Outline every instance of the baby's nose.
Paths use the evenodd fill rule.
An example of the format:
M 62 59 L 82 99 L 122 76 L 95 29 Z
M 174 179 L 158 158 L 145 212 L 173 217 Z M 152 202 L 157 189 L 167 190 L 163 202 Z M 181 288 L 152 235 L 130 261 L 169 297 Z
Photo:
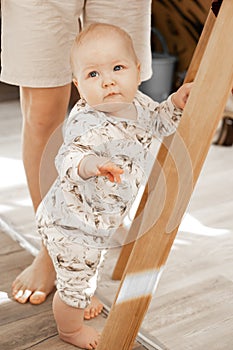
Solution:
M 103 87 L 107 87 L 113 85 L 115 85 L 115 82 L 113 78 L 109 75 L 110 76 L 105 76 L 103 79 Z

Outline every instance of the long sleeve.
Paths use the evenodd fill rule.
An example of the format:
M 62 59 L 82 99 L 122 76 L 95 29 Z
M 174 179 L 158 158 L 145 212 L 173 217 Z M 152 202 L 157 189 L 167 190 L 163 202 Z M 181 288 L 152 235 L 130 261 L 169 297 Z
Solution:
M 83 181 L 83 179 L 79 176 L 78 171 L 78 167 L 80 162 L 85 156 L 90 155 L 97 155 L 93 148 L 93 144 L 84 142 L 85 135 L 90 134 L 94 126 L 96 128 L 99 122 L 97 117 L 91 113 L 81 114 L 76 112 L 72 112 L 67 122 L 65 130 L 64 141 L 56 157 L 55 162 L 56 167 L 61 181 L 65 179 L 72 183 L 76 183 L 78 181 Z
M 176 130 L 179 124 L 182 114 L 182 110 L 174 106 L 174 105 L 171 100 L 171 96 L 169 96 L 167 100 L 160 103 L 157 107 L 154 112 L 153 119 L 153 128 L 156 135 L 157 136 L 161 137 L 168 136 L 174 133 Z
M 168 136 L 175 132 L 179 124 L 182 114 L 182 110 L 174 106 L 171 99 L 171 94 L 168 99 L 160 103 L 154 101 L 149 97 L 139 92 L 137 95 L 137 99 L 144 108 L 148 108 L 150 112 L 151 122 L 151 127 L 155 136 L 161 138 L 165 136 Z

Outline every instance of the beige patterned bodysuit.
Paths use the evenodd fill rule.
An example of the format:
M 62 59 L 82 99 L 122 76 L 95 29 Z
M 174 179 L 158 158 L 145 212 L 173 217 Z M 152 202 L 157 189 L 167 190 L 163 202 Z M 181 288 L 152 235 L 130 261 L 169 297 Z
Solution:
M 72 110 L 66 124 L 63 144 L 60 149 L 56 158 L 56 167 L 59 175 L 40 205 L 37 212 L 38 229 L 53 261 L 57 275 L 57 289 L 62 300 L 70 306 L 82 308 L 86 307 L 97 286 L 97 276 L 99 267 L 107 249 L 114 245 L 123 243 L 111 238 L 117 237 L 118 229 L 123 225 L 128 227 L 136 212 L 135 205 L 144 191 L 140 191 L 146 184 L 155 158 L 158 145 L 164 136 L 172 134 L 176 129 L 180 120 L 182 111 L 174 107 L 170 98 L 160 104 L 153 101 L 148 97 L 138 92 L 133 102 L 137 111 L 137 119 L 133 120 L 111 116 L 95 110 L 87 104 L 78 103 Z M 78 174 L 78 167 L 80 160 L 88 154 L 106 157 L 118 165 L 124 170 L 120 184 L 110 182 L 107 178 L 94 176 L 84 181 Z

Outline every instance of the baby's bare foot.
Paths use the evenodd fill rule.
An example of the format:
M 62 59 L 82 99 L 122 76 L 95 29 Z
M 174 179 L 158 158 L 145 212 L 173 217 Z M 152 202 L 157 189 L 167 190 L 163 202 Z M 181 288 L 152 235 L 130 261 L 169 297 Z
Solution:
M 93 296 L 91 300 L 91 302 L 89 306 L 85 309 L 84 314 L 84 319 L 89 320 L 93 318 L 98 316 L 102 311 L 103 307 L 103 305 L 99 300 L 97 297 Z
M 40 304 L 45 301 L 47 296 L 53 291 L 54 287 L 55 277 L 55 273 L 53 265 L 51 260 L 45 248 L 42 248 L 41 250 L 34 260 L 31 265 L 26 268 L 15 280 L 12 285 L 12 294 L 15 300 L 21 303 L 25 303 L 28 301 L 33 304 Z
M 81 348 L 90 350 L 98 348 L 97 347 L 98 341 L 100 336 L 97 331 L 93 328 L 85 325 L 82 325 L 80 329 L 78 331 L 70 333 L 65 333 L 61 331 L 59 331 L 59 335 L 62 340 L 69 343 Z

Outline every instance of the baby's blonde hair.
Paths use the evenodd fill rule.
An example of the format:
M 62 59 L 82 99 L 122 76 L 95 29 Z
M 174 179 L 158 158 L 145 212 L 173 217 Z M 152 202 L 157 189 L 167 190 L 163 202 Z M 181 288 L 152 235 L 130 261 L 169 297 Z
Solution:
M 112 35 L 113 34 L 117 34 L 121 36 L 127 43 L 129 49 L 136 64 L 140 63 L 139 62 L 134 48 L 132 39 L 131 37 L 126 31 L 119 27 L 114 25 L 105 23 L 95 22 L 83 28 L 83 29 L 77 36 L 72 46 L 71 51 L 71 66 L 73 74 L 75 74 L 76 68 L 75 68 L 78 63 L 78 57 L 77 59 L 78 54 L 78 50 L 87 37 L 91 34 L 95 34 L 98 37 L 105 35 L 107 33 Z

